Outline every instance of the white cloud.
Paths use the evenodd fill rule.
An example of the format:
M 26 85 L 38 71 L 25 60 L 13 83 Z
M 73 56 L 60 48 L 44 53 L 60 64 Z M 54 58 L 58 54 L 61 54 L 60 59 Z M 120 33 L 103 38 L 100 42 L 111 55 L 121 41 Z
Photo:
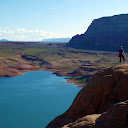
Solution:
M 7 28 L 5 28 L 2 30 L 0 30 L 0 38 L 2 39 L 6 39 L 16 41 L 40 41 L 44 39 L 51 38 L 58 38 L 71 37 L 75 35 L 75 33 L 59 33 L 47 32 L 42 30 L 34 29 L 36 30 L 31 30 L 23 28 L 14 29 L 12 30 L 6 27 Z

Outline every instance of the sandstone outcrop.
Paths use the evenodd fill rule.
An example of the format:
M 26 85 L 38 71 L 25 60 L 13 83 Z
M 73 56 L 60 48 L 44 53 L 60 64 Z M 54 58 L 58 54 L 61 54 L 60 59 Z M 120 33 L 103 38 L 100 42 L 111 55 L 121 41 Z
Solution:
M 79 119 L 74 122 L 67 125 L 63 126 L 63 128 L 127 128 L 128 124 L 128 101 L 124 101 L 126 102 L 121 102 L 116 104 L 110 109 L 102 114 L 96 114 L 88 115 Z
M 108 17 L 104 17 L 97 19 L 93 20 L 91 24 L 88 28 L 86 32 L 83 34 L 74 36 L 70 41 L 69 40 L 68 46 L 76 48 L 86 49 L 97 50 L 117 51 L 122 44 L 127 51 L 128 41 L 128 35 L 127 37 L 128 29 L 128 14 L 122 14 L 120 15 L 116 15 Z
M 74 76 L 72 75 L 76 75 L 80 76 L 81 75 L 82 76 L 89 73 L 94 72 L 99 70 L 101 68 L 94 66 L 82 66 L 72 72 L 68 74 L 70 75 Z
M 67 128 L 96 128 L 123 128 L 127 127 L 128 117 L 128 101 L 125 100 L 128 100 L 128 65 L 126 64 L 123 65 L 120 65 L 109 68 L 103 69 L 94 74 L 90 79 L 88 83 L 78 94 L 69 109 L 63 114 L 55 118 L 46 128 L 62 128 L 60 127 Z

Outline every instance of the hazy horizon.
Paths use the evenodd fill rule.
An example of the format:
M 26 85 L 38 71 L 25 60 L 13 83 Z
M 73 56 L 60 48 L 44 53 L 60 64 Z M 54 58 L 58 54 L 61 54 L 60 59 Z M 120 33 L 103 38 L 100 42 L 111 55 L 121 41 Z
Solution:
M 1 17 L 0 32 L 0 40 L 5 39 L 15 41 L 39 41 L 44 39 L 55 38 L 70 38 L 75 35 L 84 33 L 93 20 L 101 17 L 110 16 L 121 14 L 127 14 L 128 10 L 127 6 L 128 2 L 127 0 L 123 0 L 123 2 L 120 0 L 110 0 L 104 1 L 100 0 L 96 1 L 92 0 L 93 1 L 85 0 L 62 0 L 64 1 L 57 0 L 51 1 L 53 0 L 46 0 L 48 1 L 42 0 L 14 0 L 8 1 L 10 0 L 0 1 L 0 13 Z

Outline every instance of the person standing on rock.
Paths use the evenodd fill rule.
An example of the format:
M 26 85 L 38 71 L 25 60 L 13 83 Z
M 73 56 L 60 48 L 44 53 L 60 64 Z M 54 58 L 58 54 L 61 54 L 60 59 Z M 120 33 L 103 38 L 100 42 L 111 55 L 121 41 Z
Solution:
M 125 57 L 124 59 L 125 54 L 123 49 L 121 45 L 120 48 L 118 52 L 118 56 L 120 59 L 120 65 L 122 61 L 121 60 L 122 57 L 124 63 L 125 59 Z

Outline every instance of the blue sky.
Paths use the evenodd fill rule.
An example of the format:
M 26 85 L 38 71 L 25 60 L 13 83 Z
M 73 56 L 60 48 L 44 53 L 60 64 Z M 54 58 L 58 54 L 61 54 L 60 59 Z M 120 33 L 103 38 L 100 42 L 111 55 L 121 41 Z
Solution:
M 39 41 L 43 39 L 52 38 L 71 37 L 77 34 L 81 34 L 85 32 L 88 26 L 91 24 L 92 20 L 102 17 L 106 16 L 110 16 L 120 14 L 128 13 L 128 0 L 0 0 L 0 39 L 4 39 L 20 41 Z

